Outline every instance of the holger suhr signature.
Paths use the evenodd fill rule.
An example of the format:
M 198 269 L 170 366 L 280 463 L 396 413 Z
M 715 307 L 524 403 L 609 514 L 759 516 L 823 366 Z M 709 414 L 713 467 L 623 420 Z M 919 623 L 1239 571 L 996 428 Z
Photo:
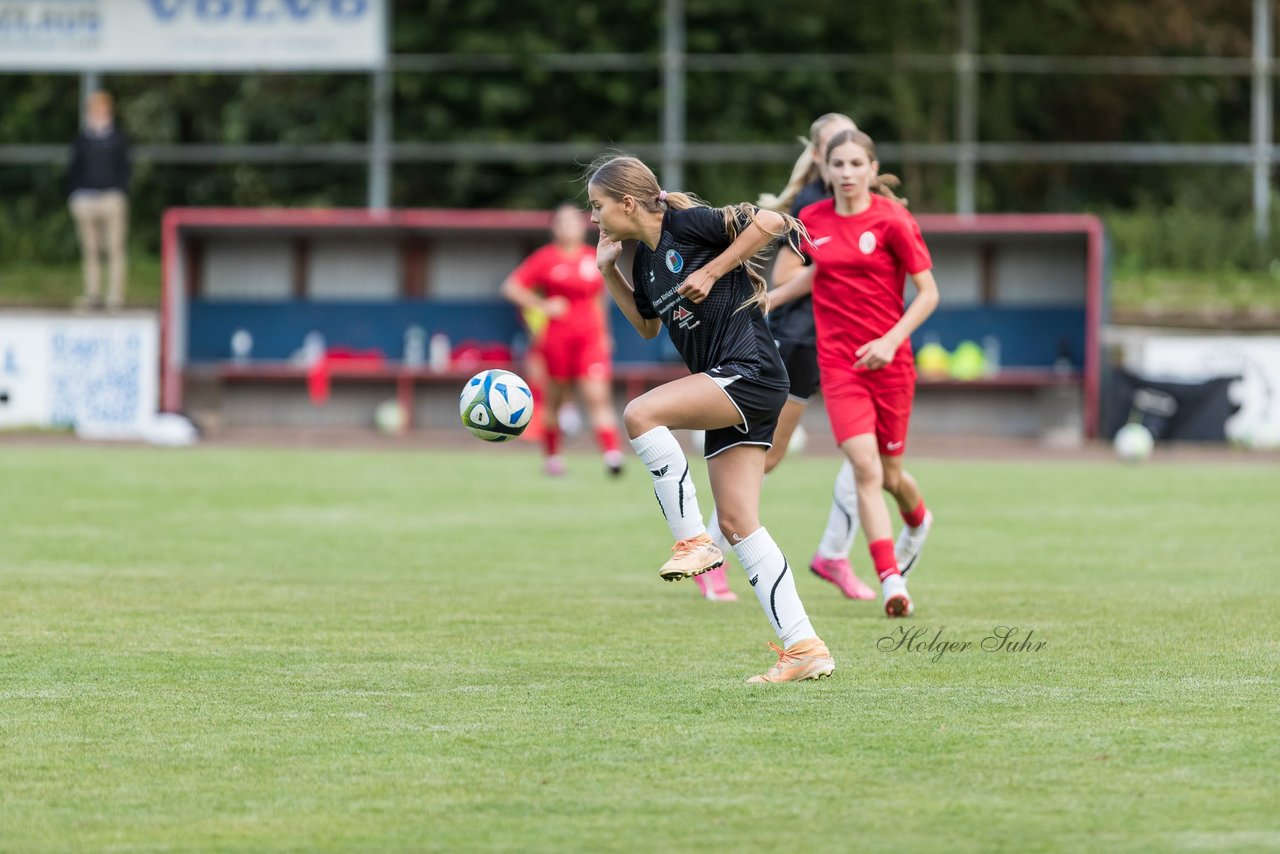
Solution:
M 908 626 L 898 626 L 891 633 L 877 640 L 877 648 L 884 652 L 905 652 L 929 654 L 931 662 L 939 662 L 946 654 L 971 652 L 976 650 L 991 653 L 1018 653 L 1039 652 L 1047 646 L 1047 641 L 1033 639 L 1035 629 L 1023 630 L 1018 627 L 998 626 L 989 634 L 978 642 L 944 638 L 945 626 L 934 630 L 928 627 Z

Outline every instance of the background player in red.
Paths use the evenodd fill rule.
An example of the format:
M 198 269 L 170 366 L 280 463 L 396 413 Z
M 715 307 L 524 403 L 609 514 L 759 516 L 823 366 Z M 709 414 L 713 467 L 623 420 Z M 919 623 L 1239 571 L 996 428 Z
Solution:
M 759 519 L 759 501 L 766 452 L 789 387 L 786 373 L 761 311 L 768 291 L 755 259 L 775 238 L 798 228 L 793 218 L 745 204 L 712 209 L 686 193 L 662 191 L 652 171 L 635 157 L 615 156 L 596 161 L 586 183 L 594 221 L 601 229 L 596 261 L 620 310 L 644 338 L 654 338 L 664 328 L 692 374 L 646 392 L 628 403 L 623 417 L 635 451 L 653 477 L 655 495 L 675 541 L 674 555 L 659 571 L 669 581 L 698 575 L 723 564 L 723 555 L 705 531 L 687 458 L 671 429 L 705 429 L 704 452 L 722 531 L 728 538 L 782 647 L 772 645 L 780 658 L 770 670 L 748 681 L 775 682 L 822 678 L 834 671 L 834 660 L 814 630 L 800 600 L 788 562 Z M 628 278 L 618 265 L 625 241 L 634 241 L 635 253 Z
M 771 294 L 771 303 L 780 304 L 805 293 L 812 293 L 819 357 L 825 400 L 835 439 L 854 467 L 860 519 L 869 539 L 869 549 L 884 592 L 886 614 L 907 617 L 914 609 L 901 572 L 912 568 L 933 521 L 913 477 L 901 468 L 915 386 L 915 367 L 909 336 L 935 309 L 939 298 L 930 256 L 917 223 L 891 189 L 898 182 L 894 176 L 880 175 L 872 138 L 859 131 L 842 131 L 830 140 L 825 157 L 835 197 L 803 208 L 799 217 L 809 233 L 801 257 L 789 248 L 780 255 L 775 275 L 786 283 Z M 895 497 L 906 526 L 895 547 L 890 520 L 880 492 L 883 487 Z M 904 311 L 904 280 L 910 275 L 918 294 Z
M 539 311 L 547 317 L 546 327 L 534 341 L 532 358 L 542 360 L 548 377 L 541 411 L 546 472 L 552 475 L 565 474 L 565 464 L 559 450 L 560 436 L 558 417 L 561 407 L 571 398 L 575 385 L 580 389 L 608 471 L 615 476 L 621 472 L 623 457 L 620 448 L 616 415 L 611 397 L 611 344 L 603 299 L 604 280 L 595 263 L 595 247 L 585 242 L 587 218 L 579 208 L 567 203 L 556 208 L 552 222 L 553 242 L 535 251 L 502 283 L 502 294 L 522 309 Z
M 808 294 L 779 306 L 768 314 L 768 322 L 790 379 L 790 392 L 778 420 L 773 443 L 766 457 L 766 475 L 785 458 L 794 432 L 819 384 L 816 336 L 811 300 Z M 858 530 L 856 485 L 851 464 L 844 461 L 836 478 L 827 524 L 810 565 L 811 572 L 836 586 L 848 599 L 876 599 L 876 593 L 856 575 L 848 558 Z M 826 113 L 812 122 L 807 140 L 784 189 L 779 195 L 764 194 L 759 201 L 760 206 L 797 216 L 801 209 L 832 194 L 825 170 L 825 150 L 836 133 L 857 128 L 851 117 L 840 113 Z M 703 596 L 708 600 L 731 601 L 737 598 L 728 587 L 723 568 L 696 578 Z M 715 511 L 707 524 L 714 537 L 717 529 Z M 728 544 L 716 541 L 724 551 Z M 774 284 L 780 282 L 775 273 Z

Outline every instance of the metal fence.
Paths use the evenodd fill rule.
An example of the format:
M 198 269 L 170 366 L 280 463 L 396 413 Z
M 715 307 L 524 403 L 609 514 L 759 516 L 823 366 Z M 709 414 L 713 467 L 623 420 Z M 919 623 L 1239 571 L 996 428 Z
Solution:
M 688 54 L 685 47 L 684 0 L 664 0 L 663 45 L 658 53 L 549 53 L 532 58 L 537 67 L 552 71 L 660 71 L 664 85 L 659 143 L 627 145 L 637 155 L 660 162 L 664 185 L 682 186 L 684 164 L 702 162 L 790 162 L 796 154 L 793 143 L 690 143 L 685 130 L 685 80 L 688 72 L 736 72 L 745 70 L 834 71 L 879 70 L 949 72 L 953 75 L 956 140 L 938 144 L 888 143 L 876 146 L 884 160 L 954 164 L 957 214 L 974 213 L 977 169 L 981 163 L 1224 164 L 1251 168 L 1255 234 L 1260 241 L 1269 234 L 1271 164 L 1280 157 L 1280 147 L 1273 142 L 1272 80 L 1278 71 L 1272 53 L 1272 0 L 1253 0 L 1253 48 L 1251 58 L 1126 56 L 1098 57 L 1035 56 L 979 53 L 976 0 L 958 0 L 959 40 L 956 52 L 929 54 Z M 1037 75 L 1221 76 L 1251 79 L 1251 141 L 1218 144 L 1146 143 L 987 142 L 978 140 L 979 75 L 985 72 Z M 604 142 L 562 143 L 517 142 L 457 143 L 393 142 L 392 75 L 399 73 L 441 73 L 498 70 L 528 66 L 527 54 L 392 54 L 386 69 L 370 74 L 369 142 L 292 145 L 270 144 L 143 144 L 135 147 L 136 158 L 163 163 L 366 163 L 368 171 L 368 206 L 381 208 L 389 205 L 390 174 L 395 164 L 433 162 L 558 162 L 588 158 L 607 146 Z M 66 152 L 63 144 L 0 145 L 0 163 L 62 163 Z M 85 93 L 101 84 L 97 74 L 81 74 L 81 89 Z

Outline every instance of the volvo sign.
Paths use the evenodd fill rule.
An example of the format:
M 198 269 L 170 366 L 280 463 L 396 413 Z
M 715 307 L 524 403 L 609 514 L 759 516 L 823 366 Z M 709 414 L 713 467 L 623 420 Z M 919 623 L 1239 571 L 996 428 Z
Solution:
M 385 0 L 0 0 L 0 70 L 21 71 L 347 70 L 370 70 L 382 67 L 385 60 Z

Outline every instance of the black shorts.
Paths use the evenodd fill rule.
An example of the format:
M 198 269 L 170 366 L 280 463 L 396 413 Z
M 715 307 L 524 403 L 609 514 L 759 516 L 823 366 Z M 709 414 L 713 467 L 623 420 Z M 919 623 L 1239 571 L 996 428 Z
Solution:
M 738 376 L 717 374 L 707 373 L 729 397 L 743 417 L 743 423 L 735 426 L 706 430 L 704 444 L 704 457 L 710 458 L 728 449 L 742 444 L 759 445 L 768 449 L 771 445 L 778 417 L 788 395 L 787 389 L 770 386 Z
M 777 343 L 778 349 L 790 379 L 789 397 L 800 403 L 807 403 L 819 387 L 820 378 L 817 357 L 816 346 L 782 341 Z

